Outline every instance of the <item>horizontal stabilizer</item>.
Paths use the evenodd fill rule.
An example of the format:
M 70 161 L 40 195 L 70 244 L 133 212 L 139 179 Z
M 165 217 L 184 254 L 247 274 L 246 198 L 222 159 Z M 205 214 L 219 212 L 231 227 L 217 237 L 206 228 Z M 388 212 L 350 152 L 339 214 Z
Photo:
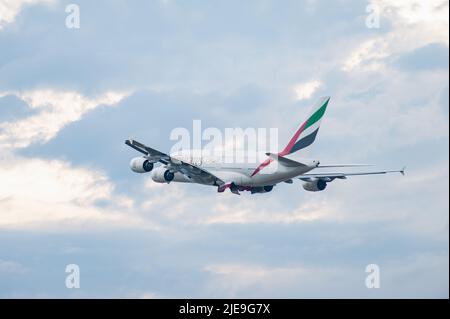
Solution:
M 295 167 L 308 166 L 304 164 L 297 161 L 292 160 L 274 153 L 266 153 L 266 155 L 275 160 L 276 160 L 283 165 L 287 167 Z
M 353 167 L 362 167 L 375 166 L 372 164 L 327 164 L 325 165 L 320 165 L 316 167 L 319 168 L 336 168 Z

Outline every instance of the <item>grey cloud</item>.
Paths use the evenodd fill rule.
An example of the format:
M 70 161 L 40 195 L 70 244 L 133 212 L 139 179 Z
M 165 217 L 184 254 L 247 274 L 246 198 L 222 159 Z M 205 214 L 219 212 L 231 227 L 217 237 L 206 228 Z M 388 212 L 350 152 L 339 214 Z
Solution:
M 313 47 L 321 47 L 319 54 L 324 57 L 323 64 L 334 50 L 336 34 L 353 30 L 354 35 L 362 38 L 371 32 L 363 24 L 365 9 L 363 4 L 345 6 L 327 3 L 303 4 L 297 1 L 290 1 L 281 7 L 270 1 L 265 6 L 254 2 L 246 3 L 236 2 L 236 7 L 227 2 L 198 6 L 177 2 L 166 6 L 157 1 L 143 3 L 139 1 L 119 2 L 93 2 L 81 1 L 81 29 L 71 30 L 64 27 L 64 1 L 54 7 L 34 7 L 25 9 L 18 17 L 17 28 L 11 28 L 0 33 L 0 42 L 6 50 L 0 58 L 1 72 L 0 87 L 20 89 L 48 86 L 74 89 L 86 93 L 118 88 L 148 87 L 153 85 L 202 89 L 220 88 L 235 89 L 251 83 L 263 84 L 273 82 L 275 75 L 279 80 L 285 77 L 296 79 L 300 78 L 311 65 L 299 61 L 307 61 L 319 53 Z M 331 28 L 331 21 L 339 22 Z M 284 63 L 288 60 L 292 62 L 289 66 Z
M 449 64 L 449 51 L 448 46 L 440 43 L 433 43 L 426 46 L 417 49 L 404 55 L 397 58 L 394 65 L 403 70 L 408 71 L 425 71 L 444 70 L 448 70 Z
M 14 249 L 1 244 L 2 253 L 7 256 L 20 256 L 20 261 L 32 269 L 17 279 L 0 275 L 0 296 L 7 297 L 13 292 L 27 296 L 44 294 L 55 297 L 73 297 L 77 294 L 82 297 L 124 297 L 139 291 L 150 291 L 162 297 L 198 298 L 203 297 L 231 297 L 228 287 L 220 284 L 221 276 L 212 274 L 205 269 L 212 264 L 223 265 L 234 264 L 247 266 L 258 265 L 267 269 L 294 269 L 298 267 L 310 270 L 316 268 L 315 276 L 291 277 L 292 282 L 283 289 L 277 282 L 277 278 L 261 278 L 248 287 L 241 282 L 230 283 L 239 286 L 233 293 L 238 297 L 351 297 L 445 297 L 448 281 L 440 275 L 448 264 L 445 260 L 445 251 L 421 241 L 391 234 L 380 239 L 377 229 L 388 226 L 378 223 L 371 225 L 355 225 L 349 234 L 347 226 L 328 223 L 311 223 L 313 224 L 276 226 L 270 225 L 197 227 L 180 230 L 178 237 L 133 231 L 129 232 L 77 235 L 20 233 L 1 234 L 2 244 L 6 239 L 15 241 L 18 247 Z M 364 284 L 366 264 L 378 262 L 382 270 L 383 288 L 376 292 L 367 290 Z M 75 294 L 64 287 L 65 265 L 76 262 L 81 268 L 81 289 Z M 82 249 L 69 254 L 59 251 L 57 247 L 69 247 L 73 245 Z M 398 283 L 399 279 L 409 283 L 403 288 Z M 33 249 L 34 244 L 42 248 L 37 252 Z M 358 241 L 354 240 L 361 234 L 365 234 Z M 396 249 L 392 249 L 392 242 L 396 243 Z

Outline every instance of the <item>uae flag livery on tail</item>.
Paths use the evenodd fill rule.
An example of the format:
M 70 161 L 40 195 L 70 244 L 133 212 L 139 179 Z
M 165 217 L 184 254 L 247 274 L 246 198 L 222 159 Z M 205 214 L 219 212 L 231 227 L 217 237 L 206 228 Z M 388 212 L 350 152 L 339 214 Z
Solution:
M 311 114 L 307 119 L 300 127 L 284 149 L 277 155 L 284 156 L 305 148 L 311 145 L 314 141 L 318 133 L 321 121 L 329 103 L 331 97 L 323 97 L 314 105 L 313 110 Z

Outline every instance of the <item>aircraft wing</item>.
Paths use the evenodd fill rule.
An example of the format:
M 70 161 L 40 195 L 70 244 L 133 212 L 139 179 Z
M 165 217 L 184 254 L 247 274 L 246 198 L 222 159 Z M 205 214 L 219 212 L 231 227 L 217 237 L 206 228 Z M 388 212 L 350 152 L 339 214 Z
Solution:
M 401 173 L 403 176 L 405 173 L 405 168 L 399 170 L 382 171 L 364 172 L 342 173 L 343 172 L 335 173 L 323 173 L 315 174 L 313 173 L 309 174 L 305 174 L 297 176 L 300 180 L 306 181 L 310 181 L 310 180 L 315 178 L 322 179 L 328 182 L 330 182 L 334 180 L 335 179 L 345 179 L 349 176 L 373 175 L 375 175 L 393 173 Z
M 148 160 L 155 163 L 158 162 L 165 164 L 168 169 L 173 172 L 180 172 L 195 182 L 213 185 L 221 185 L 225 183 L 221 179 L 204 169 L 186 162 L 180 160 L 172 157 L 169 155 L 149 147 L 137 141 L 133 140 L 126 140 L 125 144 L 142 153 L 143 153 Z

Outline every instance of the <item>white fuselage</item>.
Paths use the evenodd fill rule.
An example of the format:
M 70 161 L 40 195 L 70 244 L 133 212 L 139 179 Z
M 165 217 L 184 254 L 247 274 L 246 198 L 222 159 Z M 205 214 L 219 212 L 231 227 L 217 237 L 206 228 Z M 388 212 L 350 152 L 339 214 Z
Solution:
M 304 160 L 299 161 L 304 165 L 290 167 L 282 164 L 277 160 L 267 160 L 270 158 L 265 154 L 247 154 L 238 159 L 238 156 L 231 157 L 215 156 L 207 156 L 198 152 L 192 151 L 180 153 L 170 154 L 171 157 L 204 169 L 213 174 L 224 181 L 231 181 L 240 186 L 259 187 L 274 185 L 278 183 L 286 181 L 297 176 L 305 173 L 317 167 L 318 161 Z M 175 176 L 173 182 L 193 182 L 179 171 Z M 158 169 L 167 170 L 164 166 L 155 169 L 156 173 Z M 260 165 L 267 161 L 266 165 Z M 255 172 L 259 167 L 259 171 Z

